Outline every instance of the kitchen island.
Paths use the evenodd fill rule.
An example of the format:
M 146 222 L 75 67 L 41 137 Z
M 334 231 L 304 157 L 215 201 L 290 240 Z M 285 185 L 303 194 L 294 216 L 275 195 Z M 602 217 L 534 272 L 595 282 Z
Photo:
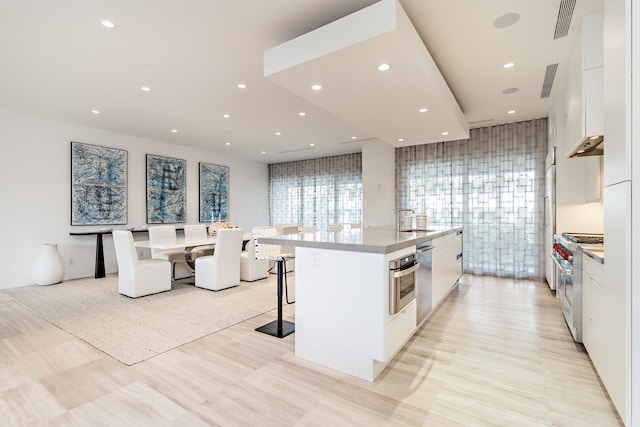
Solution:
M 372 382 L 417 329 L 416 300 L 409 303 L 398 313 L 390 314 L 389 277 L 389 261 L 415 253 L 416 247 L 430 241 L 447 259 L 440 262 L 434 253 L 433 284 L 434 293 L 439 290 L 432 303 L 435 308 L 456 283 L 461 274 L 462 233 L 462 227 L 434 229 L 427 231 L 397 232 L 393 225 L 336 232 L 303 233 L 258 239 L 258 243 L 283 245 L 295 247 L 296 266 L 295 355 Z

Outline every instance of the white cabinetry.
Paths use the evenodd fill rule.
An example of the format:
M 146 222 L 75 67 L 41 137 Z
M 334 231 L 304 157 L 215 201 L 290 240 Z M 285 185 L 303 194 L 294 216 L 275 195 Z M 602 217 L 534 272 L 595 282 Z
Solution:
M 432 256 L 432 303 L 434 308 L 447 296 L 462 274 L 462 256 L 458 257 L 462 252 L 462 232 L 456 232 L 434 239 L 433 242 L 434 248 Z
M 604 82 L 604 112 L 605 127 L 604 186 L 610 185 L 625 181 L 631 180 L 632 151 L 630 142 L 631 128 L 630 112 L 631 112 L 629 95 L 632 90 L 631 84 L 630 51 L 631 40 L 629 38 L 631 33 L 630 22 L 628 12 L 631 8 L 631 1 L 605 0 L 606 19 L 604 27 L 604 58 L 605 66 L 604 73 L 605 77 Z M 638 70 L 636 63 L 639 55 L 633 55 L 633 61 L 634 71 Z M 638 39 L 640 31 L 633 31 L 633 36 Z M 636 84 L 632 88 L 637 91 Z
M 601 201 L 602 176 L 601 167 L 601 157 L 581 157 L 567 158 L 579 141 L 586 136 L 600 135 L 604 133 L 604 78 L 602 29 L 603 25 L 603 12 L 585 16 L 582 22 L 582 30 L 576 39 L 571 51 L 565 76 L 565 102 L 566 114 L 563 120 L 556 118 L 557 122 L 564 122 L 564 133 L 557 137 L 558 156 L 557 163 L 557 184 L 556 201 L 559 207 L 563 205 L 576 205 Z M 562 228 L 563 212 L 561 207 L 558 225 Z

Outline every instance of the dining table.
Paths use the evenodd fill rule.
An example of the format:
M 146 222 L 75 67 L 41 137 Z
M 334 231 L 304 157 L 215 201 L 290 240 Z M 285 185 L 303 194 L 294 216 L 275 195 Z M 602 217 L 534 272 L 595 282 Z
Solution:
M 192 250 L 196 247 L 202 247 L 202 246 L 215 249 L 216 237 L 199 237 L 195 238 L 179 237 L 174 238 L 153 240 L 155 241 L 146 240 L 135 241 L 135 246 L 137 247 L 153 249 L 185 249 L 185 261 L 191 268 L 195 270 L 195 259 L 192 258 Z

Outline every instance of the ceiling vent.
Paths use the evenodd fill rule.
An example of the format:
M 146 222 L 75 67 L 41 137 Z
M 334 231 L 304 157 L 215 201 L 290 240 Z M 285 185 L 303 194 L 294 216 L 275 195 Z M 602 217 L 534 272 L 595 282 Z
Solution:
M 285 154 L 290 153 L 303 151 L 312 150 L 315 148 L 313 147 L 308 147 L 304 148 L 292 149 L 278 152 L 278 154 Z
M 558 66 L 558 62 L 547 66 L 544 78 L 541 94 L 541 99 L 547 98 L 550 96 Z
M 567 36 L 572 18 L 576 0 L 561 0 L 558 14 L 554 36 L 554 39 L 556 39 Z

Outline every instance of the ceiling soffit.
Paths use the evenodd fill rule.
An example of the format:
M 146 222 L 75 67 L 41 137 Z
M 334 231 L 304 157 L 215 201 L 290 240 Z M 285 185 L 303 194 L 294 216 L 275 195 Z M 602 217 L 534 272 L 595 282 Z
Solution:
M 375 4 L 266 51 L 264 55 L 264 75 L 277 84 L 394 146 L 403 146 L 469 138 L 469 124 L 426 47 L 400 4 L 397 0 L 383 0 Z M 378 71 L 377 66 L 382 63 L 390 63 L 391 69 L 384 72 Z M 315 84 L 321 85 L 323 90 L 315 91 L 310 87 Z M 420 112 L 425 107 L 428 111 Z

